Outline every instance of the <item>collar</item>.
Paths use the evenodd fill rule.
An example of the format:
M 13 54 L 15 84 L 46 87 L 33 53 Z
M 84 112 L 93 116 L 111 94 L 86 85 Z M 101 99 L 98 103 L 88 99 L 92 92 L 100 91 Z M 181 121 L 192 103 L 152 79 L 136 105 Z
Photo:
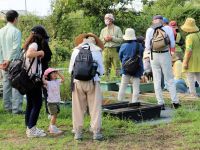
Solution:
M 15 27 L 16 26 L 12 23 L 8 22 L 7 25 L 7 26 L 11 26 Z

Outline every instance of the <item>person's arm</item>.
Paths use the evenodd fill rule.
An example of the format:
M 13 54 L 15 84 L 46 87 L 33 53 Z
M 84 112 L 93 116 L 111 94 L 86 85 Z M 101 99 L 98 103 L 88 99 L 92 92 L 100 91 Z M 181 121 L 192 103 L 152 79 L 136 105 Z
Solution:
M 98 66 L 97 71 L 101 77 L 104 73 L 104 69 L 103 60 L 102 52 L 101 51 L 97 51 L 93 53 L 92 54 L 92 55 L 95 61 L 97 62 Z
M 101 41 L 105 44 L 106 40 L 105 42 L 104 35 L 104 30 L 102 28 L 100 35 L 100 37 L 99 37 Z
M 65 75 L 63 75 L 58 71 L 57 73 L 58 75 L 61 79 L 61 83 L 63 83 L 65 79 L 64 76 Z
M 188 69 L 188 64 L 190 59 L 192 55 L 192 49 L 193 45 L 192 41 L 190 37 L 187 37 L 186 40 L 186 48 L 183 62 L 183 67 L 184 69 Z
M 146 32 L 145 43 L 145 51 L 151 51 L 151 45 L 152 35 L 151 35 L 153 31 L 153 29 L 152 28 L 148 28 Z
M 0 46 L 0 69 L 5 69 L 3 65 L 3 55 L 1 45 Z
M 32 43 L 29 47 L 26 53 L 26 57 L 29 58 L 42 57 L 40 58 L 44 57 L 44 51 L 43 50 L 37 51 L 38 47 L 39 46 L 35 43 Z
M 123 39 L 123 37 L 122 39 L 123 35 L 121 30 L 118 26 L 116 29 L 115 27 L 117 34 L 117 36 L 112 36 L 112 41 L 118 43 L 122 43 Z
M 3 54 L 1 44 L 0 47 L 0 64 L 3 63 Z
M 17 32 L 16 30 L 13 36 L 12 50 L 11 48 L 10 50 L 10 54 L 8 58 L 8 61 L 12 61 L 11 60 L 16 58 L 16 53 L 19 53 L 20 48 L 21 44 L 21 33 L 18 29 Z
M 119 58 L 122 63 L 123 53 L 123 46 L 121 46 L 119 52 Z
M 169 28 L 168 26 L 167 31 L 170 42 L 170 47 L 172 50 L 173 52 L 173 48 L 175 51 L 174 47 L 175 49 L 175 39 L 174 35 L 173 30 L 170 26 Z

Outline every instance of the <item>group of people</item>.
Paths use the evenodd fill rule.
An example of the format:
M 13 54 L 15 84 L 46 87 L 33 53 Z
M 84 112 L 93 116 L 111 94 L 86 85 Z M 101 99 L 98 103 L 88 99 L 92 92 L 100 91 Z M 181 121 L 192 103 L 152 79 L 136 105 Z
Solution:
M 167 19 L 159 15 L 154 16 L 152 22 L 152 26 L 147 29 L 145 39 L 141 37 L 137 39 L 134 28 L 127 28 L 124 35 L 119 27 L 114 24 L 115 17 L 111 14 L 106 14 L 104 18 L 106 27 L 102 29 L 99 37 L 92 33 L 82 34 L 78 35 L 75 39 L 75 47 L 72 53 L 69 66 L 69 72 L 72 76 L 72 114 L 74 139 L 78 140 L 82 139 L 83 124 L 85 113 L 89 112 L 91 119 L 90 126 L 90 130 L 93 134 L 93 140 L 100 140 L 104 138 L 101 132 L 102 104 L 103 97 L 100 87 L 100 76 L 104 75 L 109 76 L 112 65 L 118 76 L 121 72 L 121 82 L 118 94 L 118 100 L 123 101 L 126 87 L 132 79 L 133 91 L 132 102 L 138 102 L 140 90 L 139 87 L 141 78 L 145 76 L 147 81 L 153 79 L 156 98 L 160 106 L 161 104 L 163 111 L 165 108 L 165 103 L 162 94 L 161 81 L 163 75 L 164 81 L 169 91 L 172 101 L 172 106 L 176 109 L 180 107 L 180 102 L 177 96 L 177 84 L 182 90 L 183 77 L 182 72 L 186 72 L 187 82 L 189 87 L 189 91 L 193 96 L 197 96 L 195 89 L 195 81 L 200 82 L 200 70 L 199 63 L 200 53 L 197 51 L 200 46 L 200 35 L 199 30 L 195 23 L 195 19 L 187 18 L 181 29 L 188 34 L 185 41 L 185 50 L 183 62 L 181 56 L 184 54 L 180 47 L 180 43 L 181 39 L 176 22 L 171 20 L 170 24 Z M 49 132 L 53 134 L 59 134 L 63 133 L 56 125 L 56 119 L 60 110 L 59 105 L 60 99 L 60 86 L 64 81 L 64 76 L 58 70 L 48 67 L 52 54 L 48 44 L 49 37 L 44 27 L 39 25 L 32 28 L 30 35 L 23 46 L 23 53 L 21 50 L 21 32 L 17 29 L 18 15 L 17 11 L 11 10 L 6 13 L 7 25 L 0 30 L 0 67 L 3 71 L 3 93 L 4 107 L 5 111 L 11 112 L 14 114 L 23 114 L 22 107 L 23 96 L 17 90 L 12 87 L 8 78 L 8 71 L 10 63 L 15 59 L 20 58 L 22 53 L 25 60 L 25 65 L 27 69 L 32 63 L 30 74 L 37 74 L 44 84 L 39 84 L 26 94 L 27 103 L 25 116 L 26 132 L 27 137 L 41 137 L 46 136 L 45 131 L 37 128 L 36 126 L 42 103 L 42 93 L 46 100 L 47 112 L 51 115 L 50 119 Z M 77 73 L 77 66 L 76 62 L 81 59 L 87 60 L 91 52 L 92 60 L 97 65 L 95 73 L 90 80 L 82 80 L 73 76 Z M 165 34 L 168 41 L 162 49 L 157 49 L 152 45 L 158 25 L 161 32 Z M 138 67 L 134 74 L 130 74 L 119 64 L 124 64 L 127 60 L 139 54 Z M 88 54 L 81 54 L 86 51 Z

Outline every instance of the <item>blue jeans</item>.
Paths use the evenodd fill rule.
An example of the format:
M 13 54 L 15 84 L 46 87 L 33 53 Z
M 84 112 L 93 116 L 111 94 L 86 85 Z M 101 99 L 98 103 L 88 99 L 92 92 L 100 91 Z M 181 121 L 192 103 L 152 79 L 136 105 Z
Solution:
M 26 94 L 27 98 L 27 102 L 25 118 L 25 122 L 26 126 L 30 129 L 37 124 L 37 122 L 39 115 L 42 104 L 42 88 L 40 87 L 35 87 L 35 88 L 31 90 L 31 91 Z
M 186 84 L 184 80 L 182 79 L 177 79 L 179 80 L 175 80 L 176 88 L 177 93 L 187 93 L 188 91 L 187 85 Z
M 8 73 L 7 71 L 3 71 L 3 95 L 4 105 L 4 109 L 8 111 L 12 110 L 13 113 L 18 113 L 16 112 L 22 111 L 23 95 L 21 95 L 17 89 L 13 88 L 12 88 L 10 80 L 8 78 Z

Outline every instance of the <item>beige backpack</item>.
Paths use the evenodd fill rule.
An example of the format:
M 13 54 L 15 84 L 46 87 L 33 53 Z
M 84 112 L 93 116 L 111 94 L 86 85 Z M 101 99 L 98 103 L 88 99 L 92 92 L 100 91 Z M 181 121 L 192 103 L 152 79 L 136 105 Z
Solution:
M 169 38 L 165 31 L 161 28 L 163 27 L 158 27 L 160 28 L 156 28 L 153 35 L 152 42 L 152 50 L 156 51 L 160 51 L 164 50 L 168 47 L 169 43 Z

